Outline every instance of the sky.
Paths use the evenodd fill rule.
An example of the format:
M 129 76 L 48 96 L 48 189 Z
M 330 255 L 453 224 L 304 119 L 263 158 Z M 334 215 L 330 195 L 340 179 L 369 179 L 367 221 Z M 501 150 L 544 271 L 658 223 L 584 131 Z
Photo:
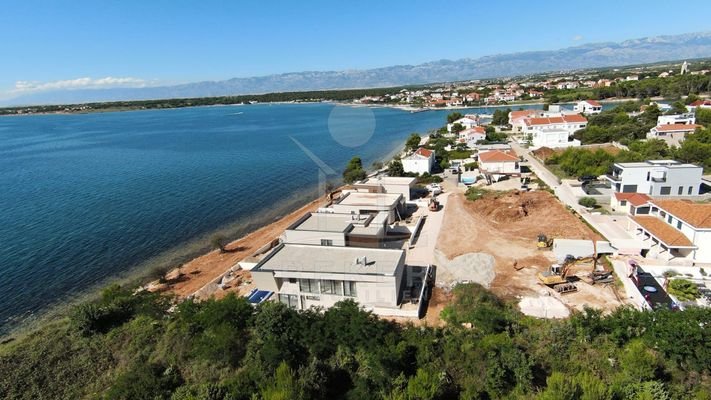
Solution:
M 664 17 L 671 10 L 669 1 L 597 1 L 593 2 L 519 1 L 298 1 L 124 0 L 118 1 L 0 0 L 0 100 L 28 92 L 65 88 L 109 87 L 137 87 L 254 76 L 285 72 L 363 69 L 401 64 L 415 64 L 441 59 L 474 58 L 487 55 L 534 50 L 550 50 L 596 42 L 618 41 L 649 36 L 705 31 L 710 29 L 711 1 L 685 1 L 683 17 Z

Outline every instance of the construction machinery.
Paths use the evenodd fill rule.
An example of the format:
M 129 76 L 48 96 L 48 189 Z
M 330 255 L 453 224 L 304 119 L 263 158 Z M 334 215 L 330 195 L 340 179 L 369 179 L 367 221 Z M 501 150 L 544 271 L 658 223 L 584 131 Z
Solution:
M 542 283 L 552 288 L 558 293 L 563 294 L 577 291 L 577 287 L 573 283 L 569 282 L 567 276 L 571 266 L 576 263 L 576 259 L 572 256 L 568 255 L 562 264 L 552 264 L 548 271 L 539 272 L 537 276 Z
M 431 197 L 429 201 L 428 207 L 430 211 L 438 211 L 439 209 L 440 204 L 438 200 L 434 197 Z
M 546 235 L 542 233 L 538 235 L 537 242 L 537 248 L 541 250 L 547 249 L 551 247 L 553 243 L 553 238 L 549 239 Z

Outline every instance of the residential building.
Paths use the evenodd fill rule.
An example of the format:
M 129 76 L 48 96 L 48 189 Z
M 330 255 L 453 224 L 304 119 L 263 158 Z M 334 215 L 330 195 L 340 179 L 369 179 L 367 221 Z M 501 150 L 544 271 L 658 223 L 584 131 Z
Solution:
M 697 100 L 686 106 L 686 107 L 689 112 L 695 112 L 697 108 L 707 109 L 711 109 L 711 100 Z
M 573 109 L 576 112 L 588 115 L 598 114 L 602 112 L 602 105 L 598 102 L 594 100 L 584 100 L 576 103 Z
M 313 306 L 329 307 L 342 300 L 350 298 L 364 306 L 397 307 L 399 290 L 403 274 L 405 254 L 403 250 L 379 249 L 370 249 L 351 247 L 321 246 L 294 244 L 282 244 L 276 248 L 257 265 L 251 272 L 254 283 L 259 289 L 274 291 L 279 301 L 297 309 L 307 309 Z
M 536 117 L 524 119 L 522 123 L 522 132 L 527 133 L 532 133 L 537 130 L 567 130 L 568 136 L 572 136 L 576 131 L 585 128 L 587 125 L 587 119 L 581 115 L 577 114 L 564 114 L 554 117 Z
M 435 158 L 435 152 L 421 147 L 412 154 L 402 159 L 403 168 L 405 172 L 418 174 L 431 173 Z
M 491 151 L 480 152 L 478 156 L 479 168 L 484 175 L 520 175 L 520 159 L 512 150 L 489 150 Z
M 382 212 L 388 213 L 388 224 L 392 224 L 399 219 L 405 209 L 405 200 L 402 194 L 396 193 L 366 193 L 355 191 L 347 191 L 329 207 L 336 213 L 357 214 L 376 214 Z
M 695 196 L 699 194 L 703 168 L 692 164 L 686 164 L 671 160 L 650 160 L 645 162 L 615 163 L 611 174 L 605 175 L 615 192 L 632 193 L 643 193 L 654 197 L 661 196 Z
M 666 260 L 681 259 L 696 262 L 706 263 L 711 262 L 711 204 L 705 204 L 693 203 L 687 200 L 654 200 L 649 202 L 649 215 L 632 215 L 630 227 L 646 240 L 651 241 L 651 247 L 645 255 L 646 257 Z
M 476 127 L 459 132 L 458 139 L 460 143 L 466 143 L 472 147 L 477 143 L 486 139 L 486 132 L 484 127 L 478 126 L 474 126 Z
M 351 186 L 359 192 L 398 194 L 402 194 L 406 202 L 411 200 L 411 192 L 415 185 L 416 178 L 410 177 L 400 177 L 380 176 L 370 177 Z
M 355 214 L 335 213 L 330 207 L 315 212 L 307 213 L 287 228 L 282 235 L 282 243 L 329 246 L 383 247 L 385 237 L 388 231 L 388 212 L 382 212 L 367 214 Z
M 581 145 L 580 141 L 575 139 L 571 140 L 569 131 L 564 129 L 536 129 L 526 135 L 530 135 L 531 147 L 532 149 L 536 149 L 542 147 L 554 148 L 577 147 Z M 530 138 L 524 138 L 527 140 Z
M 512 126 L 512 130 L 515 132 L 522 132 L 524 125 L 524 120 L 538 115 L 541 112 L 537 110 L 532 110 L 521 110 L 513 111 L 509 112 L 508 119 L 508 124 Z
M 479 123 L 478 119 L 477 119 L 472 116 L 465 116 L 461 118 L 456 120 L 452 123 L 447 123 L 447 128 L 448 132 L 452 132 L 452 128 L 454 124 L 459 124 L 466 129 L 470 129 L 474 127 L 479 125 Z
M 611 202 L 610 204 L 612 211 L 626 214 L 635 215 L 638 207 L 645 206 L 652 199 L 648 195 L 641 193 L 630 193 L 616 192 L 611 198 Z
M 694 113 L 683 113 L 685 114 L 665 115 L 660 115 L 657 120 L 657 126 L 662 125 L 671 125 L 678 124 L 676 125 L 684 124 L 691 125 L 695 124 L 696 120 Z
M 703 126 L 694 124 L 667 124 L 654 127 L 647 133 L 646 138 L 649 139 L 660 139 L 665 141 L 670 146 L 679 146 L 681 142 L 683 142 L 688 134 L 693 133 L 698 128 L 703 128 Z

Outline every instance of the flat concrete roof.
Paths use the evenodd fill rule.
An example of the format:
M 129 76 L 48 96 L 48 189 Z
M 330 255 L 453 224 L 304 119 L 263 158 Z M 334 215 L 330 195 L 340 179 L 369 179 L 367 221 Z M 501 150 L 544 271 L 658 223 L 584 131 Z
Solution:
M 398 249 L 382 249 L 350 247 L 306 245 L 300 244 L 282 244 L 260 262 L 252 271 L 283 271 L 321 273 L 381 275 L 394 276 L 401 259 L 404 259 L 404 250 Z M 365 264 L 356 262 L 356 258 L 362 260 L 365 256 Z
M 650 160 L 648 161 L 640 162 L 614 163 L 618 166 L 624 168 L 656 167 L 675 168 L 702 168 L 696 165 L 687 163 L 683 163 L 673 160 Z
M 553 246 L 553 251 L 557 259 L 561 261 L 565 259 L 568 254 L 578 258 L 592 257 L 595 253 L 595 249 L 592 240 L 560 239 L 554 239 Z M 597 255 L 606 254 L 611 254 L 615 253 L 615 250 L 608 241 L 596 241 L 597 251 Z
M 396 193 L 374 193 L 350 192 L 336 202 L 339 205 L 375 207 L 394 207 L 397 203 L 403 197 L 402 194 Z
M 416 178 L 412 177 L 397 177 L 383 176 L 374 177 L 368 178 L 361 183 L 366 184 L 375 184 L 398 185 L 412 185 L 416 182 Z
M 293 224 L 287 229 L 291 230 L 306 231 L 335 232 L 346 232 L 352 228 L 352 222 L 354 219 L 361 218 L 365 219 L 369 216 L 354 215 L 342 213 L 312 213 L 307 214 L 294 224 Z

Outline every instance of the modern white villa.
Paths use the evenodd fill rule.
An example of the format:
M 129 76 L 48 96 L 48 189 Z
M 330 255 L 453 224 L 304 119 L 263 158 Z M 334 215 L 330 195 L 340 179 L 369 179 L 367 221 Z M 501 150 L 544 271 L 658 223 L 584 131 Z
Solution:
M 293 308 L 302 310 L 312 307 L 331 307 L 340 300 L 353 299 L 366 309 L 380 315 L 410 316 L 415 317 L 420 316 L 423 298 L 427 296 L 427 282 L 430 277 L 430 267 L 411 267 L 405 265 L 405 251 L 400 249 L 383 249 L 295 244 L 281 244 L 256 265 L 251 272 L 255 285 L 260 289 L 274 292 L 277 300 Z
M 285 230 L 281 238 L 283 243 L 316 245 L 325 246 L 343 246 L 380 247 L 388 231 L 388 212 L 382 212 L 371 214 L 349 214 L 335 213 L 332 209 L 326 208 L 315 212 L 307 213 Z
M 614 192 L 633 193 L 643 193 L 653 197 L 662 196 L 695 196 L 699 194 L 702 180 L 703 168 L 693 164 L 687 164 L 672 160 L 650 160 L 645 162 L 615 163 L 611 174 L 606 175 L 606 179 L 610 182 Z
M 364 214 L 377 214 L 383 212 L 388 216 L 388 224 L 393 223 L 399 219 L 406 207 L 406 203 L 403 195 L 398 193 L 367 193 L 355 191 L 346 192 L 329 207 L 334 213 L 345 214 L 353 214 L 357 215 Z
M 411 200 L 411 191 L 415 186 L 416 178 L 412 177 L 400 177 L 380 176 L 371 177 L 352 185 L 353 188 L 360 192 L 397 194 L 402 194 L 406 202 Z
M 685 114 L 664 115 L 660 115 L 657 120 L 657 126 L 664 125 L 676 125 L 678 124 L 691 125 L 695 124 L 696 120 L 694 113 L 683 113 Z
M 644 208 L 648 215 L 644 215 L 640 212 L 630 218 L 629 230 L 633 230 L 645 241 L 651 242 L 650 248 L 644 257 L 666 260 L 683 259 L 693 262 L 706 263 L 711 262 L 711 204 L 703 204 L 695 203 L 685 200 L 653 200 L 648 202 L 648 207 Z
M 431 173 L 435 158 L 435 152 L 421 147 L 410 155 L 401 160 L 405 172 L 410 173 L 422 174 L 425 173 Z
M 576 112 L 581 113 L 587 115 L 591 115 L 598 114 L 602 112 L 602 105 L 598 102 L 594 100 L 584 100 L 576 103 L 573 109 Z

